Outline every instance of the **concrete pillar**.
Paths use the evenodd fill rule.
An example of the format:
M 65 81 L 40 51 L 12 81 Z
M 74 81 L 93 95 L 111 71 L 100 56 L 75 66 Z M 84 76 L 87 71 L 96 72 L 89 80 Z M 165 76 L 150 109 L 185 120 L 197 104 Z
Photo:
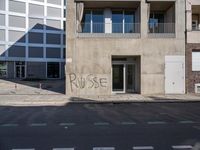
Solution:
M 140 32 L 140 24 L 141 26 L 140 22 L 141 18 L 140 20 L 140 6 L 136 9 L 135 14 L 135 30 L 137 33 Z
M 141 0 L 141 9 L 140 10 L 141 14 L 140 12 L 141 16 L 141 38 L 147 38 L 148 34 L 148 11 L 147 13 L 148 9 L 147 11 L 148 7 L 148 3 L 147 5 L 146 0 Z
M 112 13 L 111 9 L 107 8 L 104 10 L 105 24 L 105 33 L 112 33 Z
M 176 38 L 178 39 L 182 39 L 184 38 L 185 40 L 185 25 L 186 27 L 185 23 L 186 25 L 185 21 L 185 17 L 183 17 L 185 13 L 186 6 L 185 1 L 181 0 L 177 0 L 175 3 L 175 12 L 176 18 L 175 16 L 176 20 L 175 19 L 176 23 L 176 27 L 175 25 L 176 34 Z
M 191 2 L 188 1 L 190 0 L 186 0 L 186 29 L 187 31 L 191 31 L 192 29 L 192 7 Z

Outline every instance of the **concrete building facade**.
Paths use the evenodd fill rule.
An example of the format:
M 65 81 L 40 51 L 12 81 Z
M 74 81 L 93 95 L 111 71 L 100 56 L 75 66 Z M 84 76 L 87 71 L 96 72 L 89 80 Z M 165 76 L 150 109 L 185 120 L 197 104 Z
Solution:
M 67 42 L 66 73 L 66 94 L 71 96 L 90 95 L 109 95 L 117 93 L 129 93 L 152 94 L 177 93 L 185 93 L 185 1 L 181 0 L 122 0 L 91 0 L 67 0 L 67 33 L 66 38 Z
M 198 0 L 186 0 L 186 32 L 186 77 L 186 89 L 187 93 L 200 93 L 200 1 Z
M 64 78 L 65 70 L 64 72 L 65 60 L 65 21 L 66 5 L 64 0 L 0 0 L 0 78 L 16 78 L 22 79 L 26 78 L 53 79 L 57 79 Z

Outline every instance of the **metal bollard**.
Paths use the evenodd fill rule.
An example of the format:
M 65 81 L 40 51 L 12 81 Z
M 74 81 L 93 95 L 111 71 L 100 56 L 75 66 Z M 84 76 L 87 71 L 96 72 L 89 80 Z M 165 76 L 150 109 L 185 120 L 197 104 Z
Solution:
M 41 91 L 42 87 L 42 84 L 40 82 L 39 84 L 39 88 Z
M 39 94 L 41 94 L 42 85 L 43 84 L 39 83 Z
M 15 84 L 15 90 L 17 90 L 17 84 Z

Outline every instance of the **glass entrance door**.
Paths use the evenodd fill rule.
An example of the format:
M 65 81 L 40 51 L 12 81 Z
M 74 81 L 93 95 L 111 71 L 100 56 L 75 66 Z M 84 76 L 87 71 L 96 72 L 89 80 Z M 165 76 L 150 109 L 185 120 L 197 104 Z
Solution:
M 113 92 L 123 92 L 124 90 L 124 65 L 122 64 L 123 65 L 119 64 L 120 65 L 116 64 L 115 66 L 115 63 L 112 67 L 112 88 Z
M 133 64 L 127 64 L 126 67 L 126 91 L 127 93 L 131 93 L 135 92 L 135 73 L 136 75 L 135 70 L 135 65 Z
M 136 85 L 136 73 L 135 64 L 129 64 L 123 63 L 125 64 L 113 64 L 112 67 L 112 91 L 118 93 L 132 93 L 136 91 L 135 89 Z
M 15 77 L 17 78 L 21 78 L 19 79 L 24 78 L 25 78 L 25 63 L 23 62 L 16 62 L 15 65 Z

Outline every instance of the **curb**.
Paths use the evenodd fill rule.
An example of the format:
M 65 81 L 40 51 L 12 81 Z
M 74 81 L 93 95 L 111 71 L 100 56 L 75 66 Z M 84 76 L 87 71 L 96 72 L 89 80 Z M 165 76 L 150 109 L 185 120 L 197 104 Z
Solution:
M 180 99 L 172 100 L 166 99 L 162 99 L 160 100 L 125 100 L 117 101 L 113 100 L 103 101 L 70 101 L 62 101 L 58 102 L 52 101 L 53 102 L 41 101 L 33 101 L 29 102 L 25 101 L 18 102 L 20 101 L 14 102 L 0 102 L 0 106 L 64 106 L 68 104 L 119 104 L 136 103 L 195 103 L 200 102 L 200 98 L 199 100 L 197 99 L 193 100 L 195 99 L 186 100 Z

